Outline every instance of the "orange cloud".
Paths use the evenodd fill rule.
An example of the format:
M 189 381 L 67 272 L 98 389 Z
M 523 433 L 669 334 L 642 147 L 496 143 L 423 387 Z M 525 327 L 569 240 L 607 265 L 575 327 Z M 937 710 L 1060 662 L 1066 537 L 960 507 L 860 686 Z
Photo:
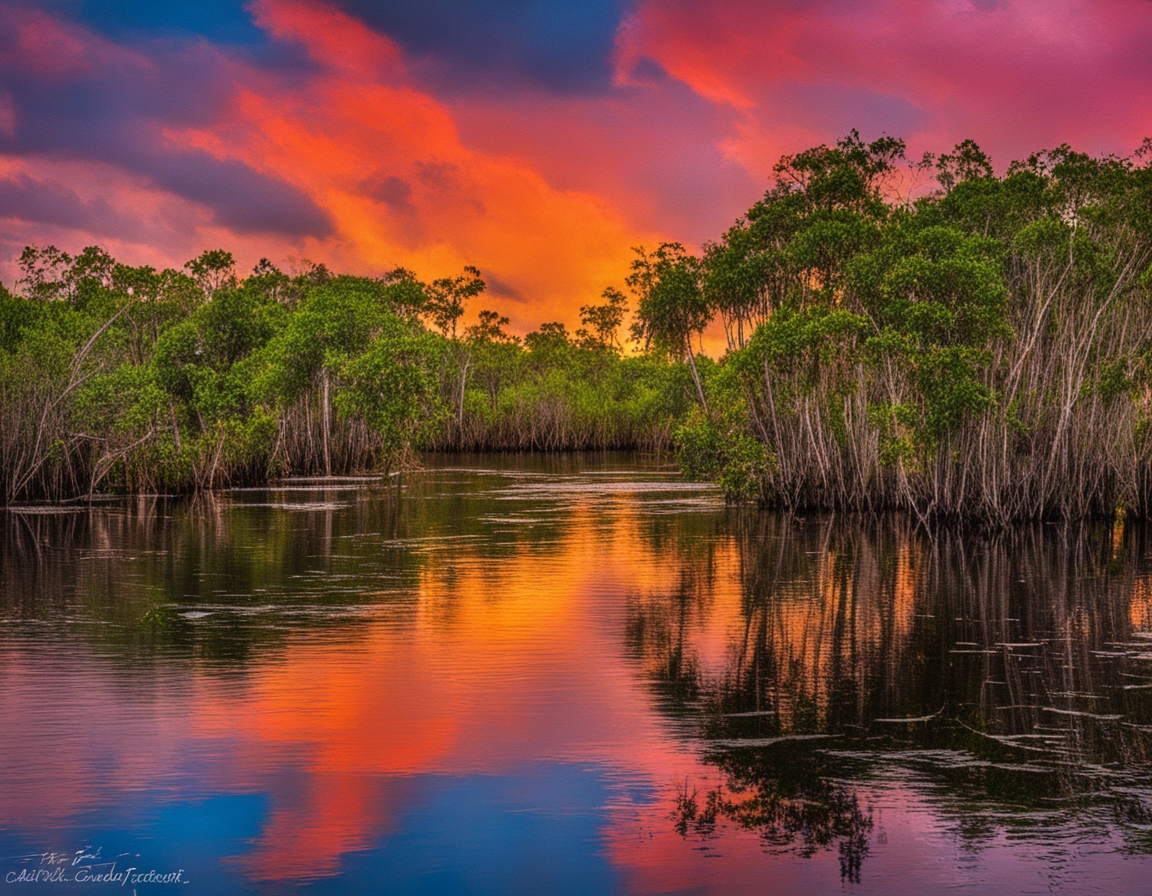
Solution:
M 428 278 L 456 273 L 466 264 L 475 264 L 503 286 L 503 293 L 480 301 L 498 307 L 524 329 L 548 318 L 577 322 L 579 305 L 596 298 L 607 284 L 619 283 L 628 268 L 630 246 L 643 240 L 609 202 L 591 193 L 553 188 L 537 171 L 519 161 L 482 154 L 463 144 L 449 111 L 436 99 L 405 84 L 402 58 L 394 44 L 343 14 L 319 4 L 279 0 L 262 0 L 255 9 L 258 23 L 280 39 L 300 42 L 322 70 L 290 91 L 262 75 L 238 69 L 236 94 L 224 120 L 207 127 L 169 131 L 173 142 L 206 150 L 221 158 L 238 160 L 300 188 L 334 218 L 337 234 L 318 250 L 328 262 L 350 270 L 376 272 L 400 264 Z
M 269 65 L 240 49 L 198 41 L 126 46 L 43 11 L 14 10 L 0 31 L 0 168 L 21 173 L 2 189 L 30 197 L 39 184 L 56 205 L 34 214 L 0 207 L 0 255 L 13 258 L 25 242 L 102 243 L 128 263 L 179 264 L 211 245 L 231 248 L 246 266 L 259 258 L 305 257 L 364 275 L 402 264 L 426 278 L 450 275 L 473 263 L 488 275 L 494 294 L 477 302 L 507 313 L 522 333 L 549 318 L 576 324 L 579 306 L 624 279 L 635 244 L 674 238 L 695 247 L 723 232 L 762 192 L 780 155 L 836 139 L 857 126 L 868 139 L 883 132 L 907 138 L 913 153 L 945 150 L 963 138 L 976 138 L 999 163 L 1066 141 L 1085 151 L 1130 153 L 1152 129 L 1152 107 L 1142 100 L 1152 89 L 1152 6 L 1144 0 L 1061 0 L 1045 5 L 986 0 L 926 4 L 900 0 L 782 4 L 709 0 L 639 3 L 615 32 L 614 82 L 578 91 L 550 90 L 531 80 L 472 88 L 458 78 L 449 89 L 429 78 L 430 62 L 345 12 L 316 0 L 257 0 L 250 11 L 277 51 L 302 51 L 309 64 Z M 5 262 L 0 276 L 14 280 L 14 266 Z
M 231 85 L 220 108 L 201 112 L 193 125 L 177 117 L 162 124 L 161 140 L 172 153 L 199 151 L 225 163 L 239 162 L 263 176 L 294 187 L 332 218 L 335 233 L 327 238 L 245 234 L 213 222 L 212 213 L 143 179 L 78 159 L 59 188 L 87 194 L 94 186 L 105 203 L 128 215 L 162 206 L 164 226 L 149 226 L 150 237 L 137 240 L 76 213 L 65 225 L 13 217 L 0 246 L 13 256 L 22 242 L 60 242 L 66 248 L 99 241 L 131 263 L 179 264 L 211 244 L 231 248 L 246 265 L 265 255 L 276 260 L 304 256 L 341 270 L 374 275 L 399 264 L 426 278 L 456 274 L 467 263 L 479 266 L 493 285 L 492 294 L 477 301 L 507 313 L 521 332 L 552 318 L 578 324 L 578 308 L 627 274 L 631 246 L 656 238 L 635 228 L 608 197 L 586 190 L 554 185 L 529 160 L 473 149 L 461 138 L 449 107 L 412 84 L 401 49 L 392 41 L 331 6 L 298 0 L 261 0 L 252 7 L 256 23 L 278 41 L 300 45 L 316 67 L 287 75 L 254 65 L 235 54 L 208 49 L 216 76 Z M 145 56 L 39 12 L 21 29 L 14 52 L 27 74 L 36 75 L 35 59 L 51 60 L 57 74 L 97 67 L 102 71 L 150 69 Z M 59 159 L 26 154 L 0 157 L 8 167 L 50 169 L 61 176 Z M 10 103 L 0 103 L 0 128 L 11 125 Z M 11 281 L 17 273 L 10 262 L 0 270 Z M 37 50 L 51 37 L 53 53 Z

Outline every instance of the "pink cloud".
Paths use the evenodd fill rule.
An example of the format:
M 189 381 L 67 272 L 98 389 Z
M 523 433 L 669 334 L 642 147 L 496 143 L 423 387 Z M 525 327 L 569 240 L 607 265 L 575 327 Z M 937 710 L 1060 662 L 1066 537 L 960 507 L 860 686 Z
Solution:
M 869 0 L 849 6 L 825 1 L 770 4 L 702 0 L 672 4 L 643 3 L 627 30 L 621 59 L 652 58 L 702 96 L 741 110 L 745 118 L 725 140 L 730 154 L 764 177 L 779 154 L 838 137 L 850 127 L 908 137 L 914 149 L 941 151 L 970 136 L 990 149 L 1001 165 L 1030 151 L 1066 141 L 1090 152 L 1130 152 L 1152 128 L 1152 5 L 1144 0 L 1061 0 L 1048 4 L 947 2 L 913 3 L 902 0 Z
M 369 275 L 399 263 L 431 278 L 476 263 L 500 289 L 487 302 L 510 316 L 521 332 L 552 318 L 575 324 L 579 307 L 625 275 L 632 245 L 674 238 L 695 246 L 720 234 L 766 188 L 779 155 L 837 139 L 856 126 L 867 139 L 885 133 L 907 138 L 912 153 L 945 151 L 961 139 L 976 138 L 1003 170 L 1010 160 L 1066 141 L 1088 152 L 1130 152 L 1152 131 L 1152 4 L 1145 0 L 1056 0 L 1052 3 L 870 0 L 848 5 L 830 0 L 642 2 L 617 28 L 614 82 L 583 92 L 552 91 L 534 82 L 471 90 L 428 83 L 425 61 L 351 15 L 316 0 L 257 0 L 253 21 L 278 45 L 306 55 L 309 64 L 288 69 L 259 65 L 242 50 L 206 42 L 126 47 L 45 12 L 17 11 L 0 30 L 0 165 L 5 193 L 23 201 L 33 180 L 44 185 L 52 207 L 0 209 L 0 250 L 11 256 L 22 242 L 103 243 L 132 263 L 177 264 L 211 245 L 231 247 L 244 262 L 300 256 Z

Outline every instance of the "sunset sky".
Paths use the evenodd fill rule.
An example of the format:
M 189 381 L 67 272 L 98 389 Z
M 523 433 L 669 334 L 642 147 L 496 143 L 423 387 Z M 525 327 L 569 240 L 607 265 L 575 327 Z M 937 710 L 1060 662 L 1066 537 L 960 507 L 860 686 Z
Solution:
M 687 0 L 559 3 L 534 0 L 339 0 L 206 0 L 182 5 L 128 0 L 0 0 L 0 278 L 10 287 L 18 274 L 12 261 L 26 243 L 53 243 L 71 252 L 96 242 L 127 263 L 178 266 L 206 248 L 228 247 L 246 270 L 262 255 L 288 269 L 307 260 L 370 276 L 400 264 L 429 279 L 480 266 L 492 293 L 480 303 L 506 312 L 521 333 L 553 318 L 575 323 L 580 306 L 624 279 L 632 245 L 674 238 L 694 248 L 723 232 L 765 189 L 778 156 L 837 139 L 854 127 L 868 140 L 885 133 L 907 139 L 911 154 L 946 150 L 969 136 L 990 152 L 1000 171 L 1014 158 L 1065 142 L 1087 152 L 1129 155 L 1152 130 L 1152 2 L 1148 0 L 777 0 Z

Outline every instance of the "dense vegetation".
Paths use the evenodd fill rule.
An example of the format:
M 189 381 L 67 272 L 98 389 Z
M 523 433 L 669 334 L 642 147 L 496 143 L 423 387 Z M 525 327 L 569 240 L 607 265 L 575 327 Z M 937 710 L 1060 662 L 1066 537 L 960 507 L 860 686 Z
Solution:
M 682 369 L 653 357 L 624 357 L 618 332 L 624 315 L 624 297 L 609 290 L 603 303 L 582 309 L 587 325 L 571 336 L 562 324 L 547 324 L 521 341 L 506 334 L 507 319 L 483 310 L 476 325 L 459 328 L 466 304 L 486 289 L 477 270 L 425 284 L 401 269 L 378 279 L 335 276 L 319 265 L 291 277 L 262 261 L 247 278 L 238 279 L 231 254 L 219 250 L 204 253 L 180 271 L 127 267 L 95 247 L 72 257 L 51 247 L 24 251 L 19 296 L 0 288 L 0 496 L 3 502 L 84 497 L 100 489 L 177 492 L 256 482 L 283 475 L 326 475 L 397 468 L 421 448 L 534 450 L 671 446 L 672 430 L 689 406 L 691 385 Z
M 377 279 L 335 276 L 319 265 L 290 277 L 264 261 L 241 280 L 228 252 L 208 251 L 179 271 L 126 267 L 95 247 L 71 257 L 53 248 L 25 250 L 17 295 L 0 289 L 0 498 L 5 502 L 85 496 L 98 489 L 183 491 L 286 475 L 386 470 L 411 461 L 416 450 L 545 450 L 677 446 L 686 474 L 717 479 L 730 496 L 788 508 L 904 509 L 926 519 L 970 517 L 987 522 L 1152 513 L 1152 140 L 1133 159 L 1088 157 L 1064 146 L 1014 163 L 998 177 L 988 157 L 970 140 L 941 156 L 908 161 L 901 141 L 887 137 L 865 144 L 854 131 L 845 140 L 781 159 L 772 189 L 698 258 L 674 242 L 638 252 L 626 281 L 637 302 L 630 331 L 639 353 L 623 351 L 628 299 L 614 288 L 581 309 L 582 329 L 547 323 L 521 340 L 506 333 L 507 319 L 485 309 L 465 328 L 464 308 L 486 288 L 477 269 L 426 284 L 401 268 Z M 703 356 L 699 339 L 709 326 L 727 338 L 727 354 L 717 363 Z
M 997 177 L 987 156 L 969 140 L 942 157 L 906 163 L 903 143 L 888 137 L 866 144 L 855 133 L 837 144 L 781 159 L 774 188 L 699 259 L 666 245 L 655 256 L 659 272 L 640 300 L 679 311 L 665 328 L 686 343 L 714 313 L 721 317 L 731 351 L 703 385 L 700 414 L 680 432 L 683 459 L 690 472 L 718 477 L 730 492 L 788 508 L 906 509 L 925 519 L 966 517 L 997 524 L 1012 520 L 1112 515 L 1119 509 L 1148 517 L 1152 499 L 1152 140 L 1133 159 L 1091 158 L 1064 147 L 1035 154 Z M 914 200 L 907 195 L 915 178 L 933 176 L 936 189 Z

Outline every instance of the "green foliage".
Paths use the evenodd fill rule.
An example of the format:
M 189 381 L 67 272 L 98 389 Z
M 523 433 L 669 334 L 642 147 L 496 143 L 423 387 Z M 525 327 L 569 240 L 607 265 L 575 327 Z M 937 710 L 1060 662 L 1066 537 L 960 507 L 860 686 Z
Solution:
M 969 139 L 957 144 L 952 153 L 940 155 L 936 165 L 936 179 L 945 193 L 949 193 L 959 185 L 976 180 L 987 180 L 993 177 L 993 168 L 991 160 L 974 141 Z
M 390 317 L 383 324 L 365 350 L 347 361 L 341 371 L 342 388 L 336 396 L 336 406 L 346 417 L 363 419 L 379 437 L 384 455 L 389 458 L 399 457 L 409 446 L 420 446 L 430 438 L 448 413 L 439 393 L 436 373 L 443 351 L 443 343 L 429 334 L 416 331 L 399 318 Z
M 427 283 L 400 267 L 378 278 L 340 276 L 317 264 L 289 276 L 264 259 L 243 279 L 230 252 L 211 249 L 176 271 L 122 265 L 97 246 L 72 255 L 51 246 L 23 251 L 16 295 L 0 288 L 0 479 L 3 501 L 79 496 L 99 488 L 188 490 L 288 474 L 382 469 L 411 461 L 415 449 L 538 450 L 676 446 L 685 474 L 718 481 L 730 497 L 794 507 L 905 508 L 925 518 L 973 514 L 987 521 L 1152 511 L 1152 154 L 1093 158 L 1061 145 L 1012 163 L 1001 177 L 978 145 L 966 140 L 944 155 L 908 162 L 903 141 L 885 136 L 867 143 L 854 131 L 842 140 L 780 159 L 771 189 L 698 257 L 676 242 L 638 250 L 625 281 L 636 301 L 630 328 L 625 294 L 612 288 L 581 308 L 579 329 L 548 322 L 519 340 L 499 311 L 468 308 L 487 288 L 478 268 Z M 716 362 L 698 350 L 718 316 L 729 352 Z M 907 181 L 933 172 L 938 190 L 916 196 Z M 629 330 L 640 354 L 629 356 L 620 334 Z
M 728 439 L 708 417 L 697 416 L 676 429 L 675 436 L 681 473 L 689 479 L 704 480 L 716 479 L 724 468 L 725 462 L 725 451 Z
M 691 408 L 691 384 L 682 365 L 672 365 L 654 356 L 622 357 L 617 349 L 595 338 L 572 338 L 562 323 L 547 323 L 525 337 L 523 348 L 514 341 L 476 340 L 470 346 L 471 375 L 463 395 L 463 411 L 433 441 L 433 446 L 483 450 L 550 450 L 584 448 L 666 447 L 675 425 Z
M 696 414 L 686 423 L 676 429 L 675 436 L 678 457 L 682 474 L 691 479 L 711 479 L 717 482 L 730 500 L 754 500 L 763 498 L 769 477 L 775 466 L 775 461 L 764 443 L 738 428 L 725 430 L 718 421 Z
M 185 268 L 200 287 L 206 297 L 212 297 L 220 289 L 236 285 L 235 260 L 232 254 L 224 250 L 207 250 L 197 258 L 186 263 Z
M 515 340 L 503 328 L 510 324 L 510 319 L 490 310 L 481 310 L 478 315 L 478 323 L 465 329 L 465 339 L 478 343 L 508 343 Z
M 434 281 L 423 290 L 425 296 L 420 309 L 432 323 L 446 337 L 455 337 L 457 324 L 464 312 L 466 301 L 485 292 L 486 286 L 479 270 L 472 266 L 466 266 L 462 275 L 454 278 L 442 278 Z
M 691 352 L 691 338 L 708 324 L 711 313 L 701 285 L 701 270 L 699 260 L 688 254 L 679 243 L 662 243 L 655 251 L 648 253 L 642 248 L 634 248 L 637 257 L 632 264 L 632 271 L 626 281 L 638 298 L 636 321 L 632 328 L 633 338 L 645 348 L 679 359 Z
M 627 298 L 618 290 L 609 286 L 602 294 L 603 304 L 582 306 L 580 310 L 583 329 L 577 331 L 577 336 L 583 340 L 587 346 L 612 351 L 623 351 L 623 346 L 618 337 L 618 332 L 623 322 L 627 309 Z
M 883 137 L 869 143 L 862 141 L 857 131 L 853 131 L 833 147 L 821 146 L 782 158 L 775 167 L 777 190 L 797 193 L 803 196 L 805 204 L 813 209 L 832 210 L 851 210 L 864 215 L 884 217 L 886 211 L 883 199 L 883 191 L 886 181 L 895 171 L 897 163 L 904 158 L 905 143 L 897 138 Z
M 1119 503 L 1135 514 L 1152 510 L 1152 380 L 1146 360 L 1152 335 L 1152 168 L 1146 159 L 1091 158 L 1063 146 L 1027 157 L 998 178 L 987 155 L 972 141 L 909 166 L 915 174 L 934 170 L 939 191 L 909 201 L 898 191 L 904 144 L 887 138 L 867 145 L 855 132 L 832 147 L 822 146 L 780 160 L 776 183 L 719 242 L 706 244 L 701 273 L 704 296 L 723 321 L 730 351 L 709 384 L 710 411 L 676 430 L 684 470 L 725 484 L 728 493 L 792 507 L 903 507 L 927 517 L 972 514 L 985 520 L 1111 514 Z M 765 453 L 744 462 L 750 441 Z
M 805 368 L 811 372 L 837 364 L 851 363 L 854 358 L 858 339 L 868 331 L 868 321 L 860 315 L 844 310 L 832 310 L 817 307 L 800 311 L 782 310 L 758 330 L 739 364 L 745 369 L 753 368 L 767 364 L 771 367 Z
M 76 497 L 101 489 L 173 492 L 263 481 L 273 475 L 383 470 L 412 461 L 417 448 L 548 449 L 660 446 L 670 443 L 672 428 L 690 407 L 682 368 L 652 357 L 624 358 L 618 333 L 628 304 L 621 293 L 608 289 L 601 304 L 584 306 L 584 328 L 573 339 L 562 324 L 546 324 L 522 342 L 508 333 L 509 319 L 486 308 L 457 336 L 466 303 L 485 290 L 478 269 L 427 284 L 399 268 L 377 279 L 339 276 L 316 264 L 291 277 L 263 259 L 246 279 L 237 276 L 233 257 L 222 249 L 205 252 L 180 271 L 125 267 L 94 246 L 74 257 L 52 248 L 27 250 L 22 257 L 21 296 L 0 288 L 0 440 L 4 501 Z

